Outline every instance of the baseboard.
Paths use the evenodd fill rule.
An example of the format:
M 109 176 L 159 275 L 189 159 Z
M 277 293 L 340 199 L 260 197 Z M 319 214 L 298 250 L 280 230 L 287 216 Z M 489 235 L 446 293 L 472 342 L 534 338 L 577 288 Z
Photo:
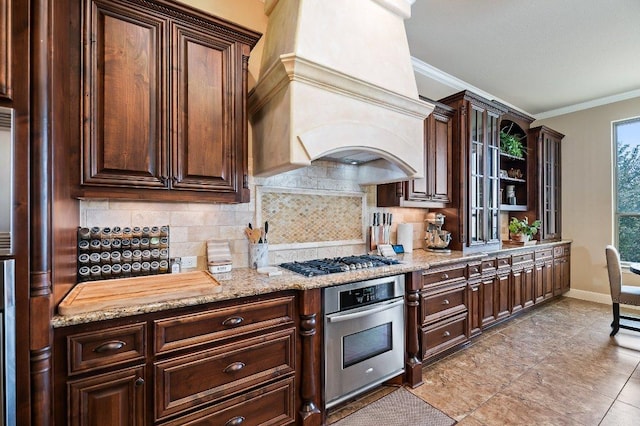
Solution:
M 587 301 L 609 305 L 612 305 L 611 297 L 609 294 L 605 294 L 599 293 L 576 289 L 570 289 L 570 291 L 564 294 L 564 296 Z M 623 305 L 625 309 L 631 309 L 640 311 L 640 306 Z

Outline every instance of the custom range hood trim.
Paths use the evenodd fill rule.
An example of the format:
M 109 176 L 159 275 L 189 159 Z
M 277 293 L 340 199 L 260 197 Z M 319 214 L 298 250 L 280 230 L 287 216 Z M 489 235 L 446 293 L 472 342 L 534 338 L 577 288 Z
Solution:
M 262 70 L 260 79 L 249 95 L 248 102 L 254 137 L 253 151 L 255 176 L 269 176 L 310 165 L 313 160 L 330 158 L 332 154 L 344 151 L 360 151 L 373 154 L 376 159 L 360 165 L 358 172 L 360 184 L 384 183 L 422 177 L 424 173 L 424 119 L 433 111 L 434 105 L 419 99 L 416 92 L 416 99 L 337 70 L 291 52 L 278 55 L 268 68 Z M 409 12 L 412 1 L 400 0 L 406 7 L 405 13 Z M 381 4 L 398 2 L 385 0 L 365 0 Z M 410 77 L 416 84 L 411 66 Z M 265 6 L 272 9 L 276 1 Z

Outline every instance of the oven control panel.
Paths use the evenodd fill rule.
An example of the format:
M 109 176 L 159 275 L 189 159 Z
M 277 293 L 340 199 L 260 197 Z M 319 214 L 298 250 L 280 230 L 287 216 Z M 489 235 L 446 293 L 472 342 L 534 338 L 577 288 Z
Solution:
M 369 286 L 353 290 L 340 291 L 340 311 L 387 300 L 394 298 L 394 282 L 389 282 L 376 285 Z

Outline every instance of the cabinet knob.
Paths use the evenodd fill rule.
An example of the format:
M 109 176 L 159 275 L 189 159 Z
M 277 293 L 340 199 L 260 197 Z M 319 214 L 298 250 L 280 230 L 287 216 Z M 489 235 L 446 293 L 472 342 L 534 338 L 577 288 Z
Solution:
M 474 267 L 472 270 L 473 273 L 478 273 L 478 271 L 479 271 L 477 267 Z
M 245 366 L 245 364 L 241 362 L 235 362 L 230 364 L 222 370 L 226 373 L 231 373 L 236 372 L 242 370 Z
M 442 335 L 444 337 L 448 337 L 450 336 L 450 332 L 449 331 L 445 331 Z
M 244 422 L 245 418 L 241 416 L 237 416 L 229 420 L 225 423 L 225 426 L 236 426 L 240 425 Z
M 441 279 L 448 279 L 449 277 L 450 276 L 446 273 L 444 273 L 441 275 Z
M 144 384 L 145 382 L 145 381 L 142 377 L 138 377 L 135 382 L 136 387 L 137 386 L 140 386 Z
M 450 303 L 448 299 L 444 299 L 442 302 L 442 305 L 449 305 Z
M 119 350 L 125 346 L 126 346 L 126 343 L 122 341 L 116 340 L 117 341 L 112 341 L 104 343 L 96 347 L 93 351 L 100 354 L 109 352 L 113 352 Z
M 245 320 L 241 317 L 229 317 L 222 322 L 222 325 L 229 326 L 235 326 L 240 324 Z

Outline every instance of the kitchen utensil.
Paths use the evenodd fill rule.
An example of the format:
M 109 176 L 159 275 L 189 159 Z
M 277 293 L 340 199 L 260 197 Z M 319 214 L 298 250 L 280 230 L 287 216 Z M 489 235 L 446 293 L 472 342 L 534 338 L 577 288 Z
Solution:
M 263 242 L 265 243 L 269 242 L 267 240 L 267 235 L 269 228 L 269 226 L 268 221 L 265 221 L 264 228 L 264 233 Z

